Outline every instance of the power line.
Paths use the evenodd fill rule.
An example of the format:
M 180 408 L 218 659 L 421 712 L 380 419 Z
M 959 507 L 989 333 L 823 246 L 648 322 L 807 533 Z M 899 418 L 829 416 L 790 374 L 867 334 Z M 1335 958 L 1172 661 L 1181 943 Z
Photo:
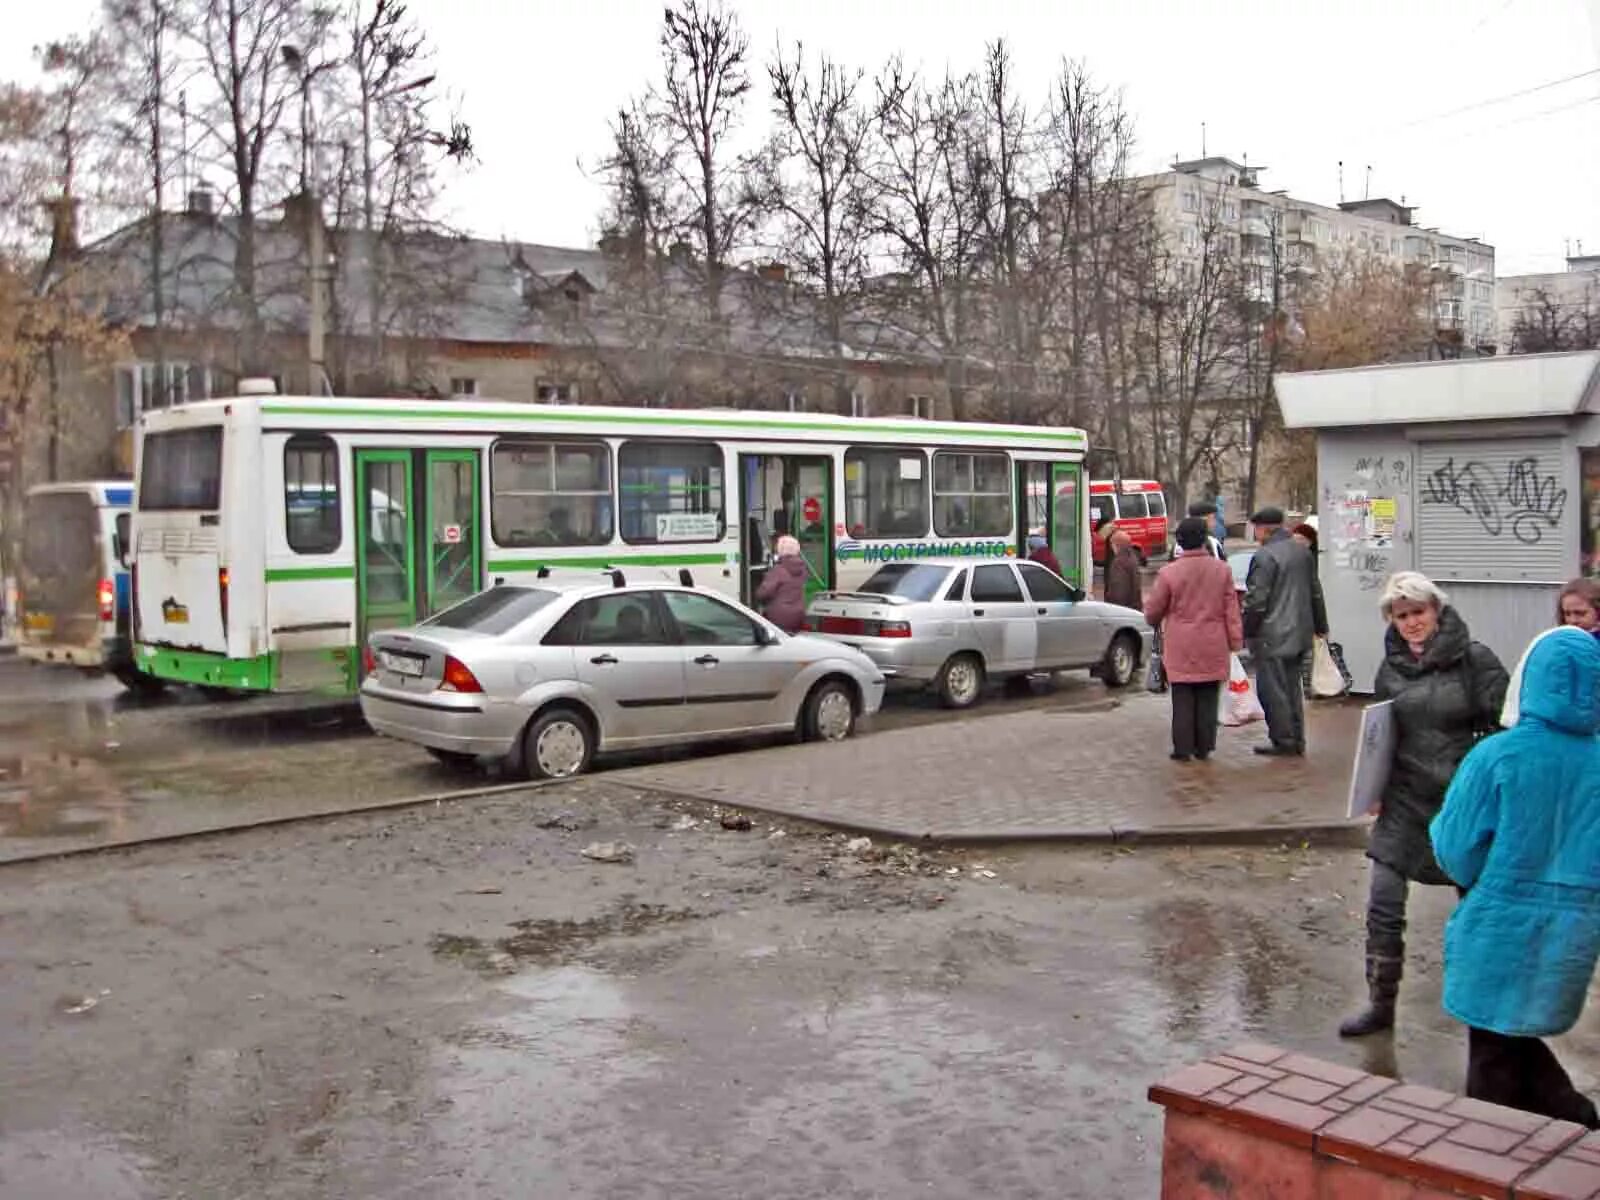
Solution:
M 1574 109 L 1590 104 L 1600 102 L 1600 95 L 1582 97 L 1581 99 L 1509 120 L 1491 128 L 1491 130 L 1502 129 Z
M 1401 123 L 1393 128 L 1404 129 L 1431 122 L 1445 119 L 1527 96 L 1600 74 L 1600 68 L 1593 68 L 1573 75 L 1549 81 L 1514 92 L 1490 98 L 1443 112 Z

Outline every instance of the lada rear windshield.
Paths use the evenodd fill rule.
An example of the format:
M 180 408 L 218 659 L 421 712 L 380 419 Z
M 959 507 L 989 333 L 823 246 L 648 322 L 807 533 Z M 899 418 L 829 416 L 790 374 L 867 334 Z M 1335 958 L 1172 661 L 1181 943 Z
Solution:
M 940 591 L 949 574 L 949 567 L 906 563 L 893 563 L 879 568 L 857 591 L 867 594 L 900 597 L 913 601 L 925 601 L 933 599 Z
M 423 623 L 427 626 L 467 630 L 490 635 L 497 635 L 510 630 L 557 598 L 558 593 L 546 590 L 511 586 L 497 586 L 482 592 L 434 616 Z

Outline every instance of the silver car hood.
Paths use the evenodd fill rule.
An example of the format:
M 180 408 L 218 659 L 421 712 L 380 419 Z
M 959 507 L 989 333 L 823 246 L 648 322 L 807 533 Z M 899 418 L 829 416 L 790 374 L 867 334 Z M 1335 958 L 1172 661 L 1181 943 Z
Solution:
M 1078 601 L 1074 606 L 1075 611 L 1105 620 L 1134 625 L 1142 628 L 1147 624 L 1141 611 L 1127 607 L 1096 600 Z

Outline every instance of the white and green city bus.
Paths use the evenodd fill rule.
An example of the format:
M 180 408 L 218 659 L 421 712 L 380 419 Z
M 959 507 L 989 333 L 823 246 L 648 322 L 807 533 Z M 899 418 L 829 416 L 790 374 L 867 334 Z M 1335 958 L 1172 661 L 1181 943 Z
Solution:
M 142 417 L 138 435 L 133 581 L 138 669 L 169 681 L 259 691 L 354 690 L 360 679 L 360 647 L 374 630 L 413 623 L 495 582 L 529 582 L 548 571 L 653 568 L 751 600 L 781 532 L 799 538 L 813 592 L 858 586 L 881 562 L 937 555 L 1014 556 L 1025 547 L 1028 530 L 1043 527 L 1071 583 L 1090 580 L 1084 433 L 1076 429 L 727 410 L 686 411 L 454 401 L 438 402 L 249 394 L 155 411 Z

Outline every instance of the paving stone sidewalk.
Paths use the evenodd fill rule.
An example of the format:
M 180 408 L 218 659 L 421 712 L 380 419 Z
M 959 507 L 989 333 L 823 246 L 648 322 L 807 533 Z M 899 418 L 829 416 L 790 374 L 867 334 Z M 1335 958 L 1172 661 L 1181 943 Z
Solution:
M 619 778 L 638 785 L 905 840 L 1215 840 L 1307 834 L 1359 837 L 1360 825 L 1345 820 L 1349 768 L 1359 717 L 1359 704 L 1340 702 L 1311 705 L 1308 712 L 1309 755 L 1304 759 L 1261 758 L 1251 750 L 1266 738 L 1263 725 L 1221 729 L 1217 754 L 1207 763 L 1175 763 L 1169 759 L 1167 699 L 1137 692 L 1108 712 L 1042 708 L 880 733 L 834 746 L 801 745 L 618 771 Z

